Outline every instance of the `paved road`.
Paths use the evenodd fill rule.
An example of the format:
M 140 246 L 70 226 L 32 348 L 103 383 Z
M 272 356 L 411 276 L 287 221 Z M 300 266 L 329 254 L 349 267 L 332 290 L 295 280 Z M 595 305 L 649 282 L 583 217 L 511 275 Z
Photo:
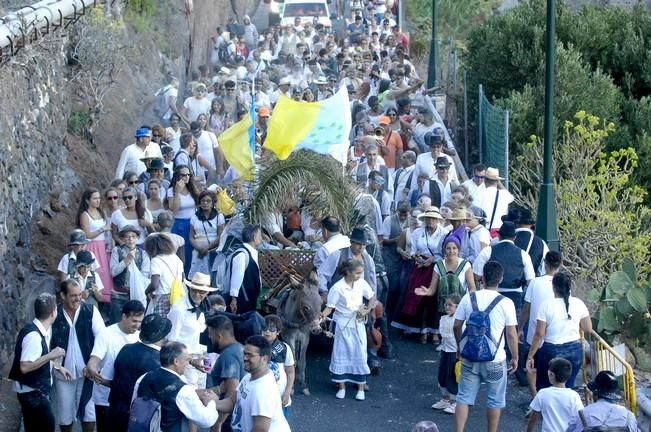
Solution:
M 334 396 L 335 390 L 328 378 L 329 354 L 323 350 L 308 352 L 308 385 L 312 395 L 308 397 L 301 394 L 293 396 L 293 405 L 290 410 L 290 422 L 293 432 L 364 432 L 368 431 L 395 432 L 409 432 L 415 423 L 422 420 L 431 420 L 436 422 L 441 432 L 453 430 L 453 415 L 431 410 L 430 405 L 440 397 L 436 383 L 438 356 L 432 345 L 422 345 L 412 340 L 405 340 L 397 332 L 392 334 L 397 353 L 396 359 L 383 361 L 384 367 L 380 376 L 369 377 L 370 390 L 366 395 L 366 401 L 360 403 L 354 399 L 355 389 L 349 389 L 345 400 L 337 400 Z M 515 380 L 511 378 L 507 394 L 507 407 L 503 411 L 499 431 L 525 431 L 524 415 L 529 399 L 527 390 L 516 386 Z M 479 393 L 478 408 L 472 410 L 466 431 L 471 432 L 486 430 L 485 411 L 485 393 Z

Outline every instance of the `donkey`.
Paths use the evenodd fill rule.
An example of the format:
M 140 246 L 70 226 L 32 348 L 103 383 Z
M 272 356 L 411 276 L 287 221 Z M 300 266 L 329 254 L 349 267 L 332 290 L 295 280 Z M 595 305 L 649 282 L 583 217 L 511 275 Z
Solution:
M 277 312 L 283 322 L 282 338 L 292 349 L 295 357 L 296 365 L 295 383 L 304 395 L 311 395 L 305 383 L 306 353 L 310 339 L 310 334 L 318 334 L 322 331 L 319 320 L 321 309 L 322 300 L 318 292 L 318 287 L 314 273 L 301 285 L 293 286 L 282 295 Z

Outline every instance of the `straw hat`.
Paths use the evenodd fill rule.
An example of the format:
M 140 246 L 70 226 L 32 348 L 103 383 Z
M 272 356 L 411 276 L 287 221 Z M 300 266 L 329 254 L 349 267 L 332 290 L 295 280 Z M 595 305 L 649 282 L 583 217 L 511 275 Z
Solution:
M 491 180 L 502 180 L 505 178 L 500 177 L 499 174 L 499 170 L 496 168 L 490 167 L 486 169 L 485 178 Z
M 154 159 L 158 159 L 162 160 L 163 158 L 162 154 L 160 152 L 159 148 L 155 147 L 151 146 L 153 147 L 147 147 L 144 153 L 144 156 L 139 160 L 144 162 L 145 161 Z
M 213 292 L 218 290 L 210 286 L 210 276 L 202 273 L 196 272 L 193 277 L 191 281 L 185 283 L 191 289 L 199 290 L 207 292 Z
M 449 220 L 465 220 L 469 219 L 466 208 L 462 207 L 453 210 L 450 216 L 445 219 Z
M 429 206 L 431 207 L 426 208 L 424 212 L 419 215 L 418 216 L 418 220 L 421 220 L 426 218 L 430 218 L 442 220 L 443 218 L 440 213 L 438 208 L 434 206 Z

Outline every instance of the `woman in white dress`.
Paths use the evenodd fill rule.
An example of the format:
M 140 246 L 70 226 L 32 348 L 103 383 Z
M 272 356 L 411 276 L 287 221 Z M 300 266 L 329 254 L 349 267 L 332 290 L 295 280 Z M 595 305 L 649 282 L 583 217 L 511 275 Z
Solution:
M 192 217 L 190 223 L 190 241 L 193 247 L 191 268 L 188 274 L 188 278 L 192 278 L 194 274 L 198 272 L 206 274 L 210 274 L 216 254 L 216 249 L 219 244 L 221 234 L 224 228 L 225 223 L 224 216 L 215 209 L 215 205 L 217 201 L 216 195 L 211 191 L 206 190 L 199 194 L 199 208 Z
M 139 227 L 141 231 L 139 239 L 137 243 L 140 247 L 143 245 L 147 234 L 155 231 L 153 224 L 153 218 L 150 212 L 146 209 L 145 204 L 146 199 L 145 195 L 138 192 L 135 187 L 126 187 L 122 193 L 122 198 L 125 203 L 126 207 L 114 211 L 111 217 L 111 228 L 114 240 L 117 245 L 122 245 L 123 241 L 119 236 L 119 232 L 125 227 L 129 225 Z
M 372 288 L 364 279 L 364 270 L 363 263 L 349 258 L 340 265 L 344 277 L 334 284 L 329 291 L 325 309 L 321 314 L 322 321 L 334 311 L 333 321 L 335 326 L 334 335 L 334 345 L 329 368 L 333 381 L 339 387 L 335 397 L 342 400 L 345 396 L 346 381 L 357 385 L 356 400 L 365 400 L 364 388 L 366 383 L 366 377 L 370 372 L 367 362 L 367 338 L 364 320 L 371 310 L 375 307 L 376 301 Z M 363 305 L 365 297 L 368 301 L 368 306 Z

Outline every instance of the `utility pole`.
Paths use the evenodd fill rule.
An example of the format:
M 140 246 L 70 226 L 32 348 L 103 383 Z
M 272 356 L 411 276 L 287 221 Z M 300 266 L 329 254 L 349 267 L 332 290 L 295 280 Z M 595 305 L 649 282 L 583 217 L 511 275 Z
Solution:
M 544 166 L 543 181 L 540 187 L 539 200 L 536 225 L 536 234 L 545 240 L 551 250 L 559 251 L 560 243 L 558 235 L 557 217 L 553 177 L 553 134 L 554 128 L 553 124 L 554 86 L 555 59 L 556 55 L 555 44 L 555 0 L 547 0 L 547 10 L 545 82 L 544 140 Z
M 428 88 L 435 87 L 437 80 L 437 62 L 438 46 L 437 39 L 436 16 L 436 4 L 437 0 L 432 0 L 432 30 L 430 48 L 430 52 L 428 70 L 428 80 L 427 82 Z

